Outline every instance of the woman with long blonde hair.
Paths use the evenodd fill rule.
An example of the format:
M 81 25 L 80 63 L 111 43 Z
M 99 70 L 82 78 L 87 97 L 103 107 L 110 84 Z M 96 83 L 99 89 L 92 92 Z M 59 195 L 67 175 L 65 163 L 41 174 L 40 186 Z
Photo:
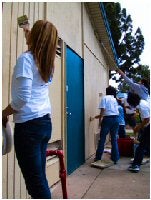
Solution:
M 37 20 L 30 31 L 28 31 L 28 37 L 26 37 L 28 46 L 28 51 L 23 53 L 17 60 L 14 70 L 12 81 L 12 90 L 11 88 L 12 99 L 11 103 L 2 111 L 2 116 L 3 124 L 5 127 L 8 120 L 9 115 L 13 114 L 14 124 L 15 122 L 14 135 L 14 142 L 16 154 L 17 159 L 25 180 L 26 185 L 28 192 L 32 198 L 39 199 L 47 199 L 51 198 L 51 194 L 46 177 L 46 151 L 48 142 L 51 137 L 52 126 L 51 121 L 51 105 L 49 99 L 48 88 L 53 76 L 54 70 L 54 62 L 55 58 L 58 39 L 58 33 L 56 28 L 53 24 L 48 21 L 44 20 Z

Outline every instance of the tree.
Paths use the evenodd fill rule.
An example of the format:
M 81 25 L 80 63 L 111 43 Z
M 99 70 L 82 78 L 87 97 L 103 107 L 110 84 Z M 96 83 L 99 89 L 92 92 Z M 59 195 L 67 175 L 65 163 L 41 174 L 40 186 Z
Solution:
M 140 82 L 141 79 L 146 79 L 148 82 L 150 86 L 150 70 L 148 65 L 140 65 L 136 68 L 134 68 L 134 72 L 133 81 L 137 83 Z M 129 91 L 129 87 L 125 82 L 121 82 L 119 79 L 118 82 L 120 82 L 119 86 L 119 90 L 123 92 L 125 92 Z M 129 77 L 131 77 L 130 75 L 129 73 Z
M 148 65 L 139 65 L 136 69 L 135 74 L 136 72 L 136 79 L 135 79 L 137 82 L 141 80 L 140 79 L 144 78 L 148 80 L 149 84 L 150 82 L 150 70 Z
M 144 38 L 140 29 L 139 26 L 135 32 L 133 30 L 132 20 L 130 15 L 127 15 L 126 10 L 125 8 L 121 9 L 121 7 L 120 3 L 108 2 L 104 2 L 104 5 L 111 32 L 112 38 L 114 43 L 115 49 L 117 53 L 119 66 L 121 70 L 126 72 L 127 75 L 131 78 L 135 79 L 136 74 L 136 70 L 137 72 L 137 76 L 141 75 L 138 73 L 142 73 L 141 70 L 138 70 L 142 68 L 140 64 L 140 56 L 143 51 L 144 47 Z M 116 79 L 115 73 L 110 74 L 111 78 L 112 76 L 112 79 Z

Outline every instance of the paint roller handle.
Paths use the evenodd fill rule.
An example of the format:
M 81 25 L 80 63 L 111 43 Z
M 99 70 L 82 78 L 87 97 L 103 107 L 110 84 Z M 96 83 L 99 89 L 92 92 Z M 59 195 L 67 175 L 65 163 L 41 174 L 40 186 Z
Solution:
M 116 71 L 122 76 L 126 75 L 125 74 L 123 71 L 118 68 L 117 69 Z
M 92 121 L 96 118 L 94 117 L 90 117 L 89 120 Z

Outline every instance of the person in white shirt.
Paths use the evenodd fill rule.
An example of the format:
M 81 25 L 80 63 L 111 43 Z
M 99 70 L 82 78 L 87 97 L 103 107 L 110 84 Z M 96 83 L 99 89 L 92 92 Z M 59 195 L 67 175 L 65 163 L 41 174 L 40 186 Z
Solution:
M 15 124 L 14 133 L 14 143 L 17 160 L 23 174 L 28 192 L 31 197 L 35 199 L 51 199 L 51 194 L 46 177 L 46 151 L 48 142 L 51 137 L 52 126 L 51 121 L 51 107 L 49 99 L 48 88 L 52 78 L 54 71 L 54 61 L 56 53 L 57 44 L 58 40 L 58 33 L 56 28 L 53 24 L 48 21 L 44 20 L 38 20 L 33 26 L 31 30 L 26 30 L 26 27 L 23 28 L 26 34 L 27 42 L 29 48 L 27 52 L 23 53 L 17 60 L 14 70 L 12 81 L 12 86 L 11 90 L 12 96 L 12 100 L 10 104 L 2 111 L 2 117 L 3 125 L 6 125 L 8 116 L 12 114 L 14 119 Z
M 119 153 L 117 140 L 118 136 L 119 120 L 118 116 L 119 116 L 118 104 L 116 98 L 116 90 L 114 87 L 110 86 L 107 88 L 106 89 L 106 96 L 103 97 L 100 103 L 99 108 L 101 111 L 100 110 L 100 115 L 96 115 L 93 119 L 92 117 L 91 120 L 95 119 L 99 119 L 101 122 L 100 138 L 96 152 L 95 161 L 100 160 L 101 160 L 104 150 L 105 140 L 106 142 L 106 137 L 110 132 L 111 138 L 111 146 L 112 144 L 111 153 L 111 160 L 116 164 L 119 159 Z
M 129 168 L 129 171 L 134 172 L 139 172 L 140 168 L 140 166 L 142 162 L 144 155 L 144 154 L 146 150 L 150 149 L 150 105 L 148 101 L 141 99 L 140 98 L 137 94 L 131 93 L 129 95 L 127 100 L 130 105 L 134 107 L 138 107 L 140 113 L 141 119 L 142 122 L 139 124 L 135 126 L 134 130 L 135 132 L 139 132 L 141 128 L 142 131 L 141 136 L 139 141 L 141 141 L 136 149 L 133 163 L 132 164 Z

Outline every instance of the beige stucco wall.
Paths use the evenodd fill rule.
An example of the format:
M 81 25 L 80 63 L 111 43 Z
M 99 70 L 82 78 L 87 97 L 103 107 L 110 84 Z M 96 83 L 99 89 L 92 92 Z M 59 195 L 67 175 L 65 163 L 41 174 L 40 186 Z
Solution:
M 99 109 L 98 109 L 101 98 L 100 94 L 105 94 L 105 88 L 108 86 L 106 69 L 102 68 L 102 67 L 87 48 L 85 48 L 85 55 L 88 56 L 84 63 L 85 67 L 85 145 L 86 151 L 85 149 L 86 154 L 86 158 L 90 157 L 91 155 L 95 153 L 96 138 L 96 134 L 99 132 L 98 127 L 98 120 L 95 120 L 91 122 L 89 121 L 90 117 L 94 117 L 96 115 L 100 113 Z
M 64 2 L 66 3 L 47 3 L 46 10 L 46 18 L 54 23 L 58 29 L 59 35 L 66 44 L 68 45 L 80 56 L 84 58 L 84 70 L 85 78 L 84 76 L 85 81 L 84 85 L 85 95 L 84 93 L 85 99 L 85 141 L 86 139 L 85 145 L 86 149 L 85 150 L 86 154 L 85 157 L 86 159 L 95 152 L 95 146 L 94 146 L 96 138 L 95 134 L 98 133 L 98 121 L 93 122 L 89 125 L 89 116 L 92 116 L 99 112 L 98 108 L 99 102 L 101 98 L 99 95 L 100 93 L 105 94 L 105 89 L 108 85 L 108 70 L 106 67 L 106 63 L 98 41 L 94 32 L 94 29 L 92 25 L 89 17 L 85 7 L 83 3 L 70 3 Z M 91 101 L 91 108 L 88 106 Z
M 47 9 L 46 13 L 47 19 L 53 22 L 56 26 L 58 30 L 59 34 L 59 35 L 64 42 L 68 45 L 80 56 L 82 56 L 82 49 L 81 26 L 81 3 L 74 2 L 70 3 L 72 2 L 66 3 L 68 2 L 60 3 L 56 3 L 47 3 Z
M 45 9 L 45 3 L 19 3 L 3 3 L 3 26 L 2 35 L 3 39 L 2 48 L 2 65 L 2 101 L 2 107 L 5 108 L 11 100 L 11 96 L 10 92 L 12 75 L 16 60 L 19 55 L 27 49 L 23 31 L 17 24 L 17 17 L 21 16 L 25 13 L 29 18 L 31 28 L 33 24 L 36 20 L 45 18 L 44 7 Z M 17 161 L 15 157 L 14 146 L 9 154 L 3 156 L 2 161 L 2 183 L 3 181 L 2 190 L 2 194 L 3 198 L 7 198 L 11 199 L 16 198 L 28 198 L 29 196 L 27 193 L 24 181 Z M 50 142 L 54 142 L 62 139 L 61 112 L 61 80 L 62 72 L 61 63 L 61 58 L 56 57 L 55 63 L 56 67 L 55 74 L 53 81 L 50 87 L 50 97 L 52 104 L 52 110 L 53 114 L 52 119 L 53 127 L 52 134 L 52 138 Z M 47 167 L 48 180 L 50 186 L 59 180 L 59 169 L 58 159 L 56 159 L 55 162 L 49 160 Z M 13 120 L 11 116 L 9 119 L 13 129 Z M 51 172 L 55 170 L 55 174 Z
M 14 3 L 3 3 L 3 29 L 3 38 L 2 50 L 3 54 L 2 60 L 3 64 L 2 69 L 3 75 L 2 86 L 3 90 L 2 97 L 2 107 L 4 108 L 11 100 L 10 94 L 11 78 L 16 59 L 27 47 L 25 41 L 22 29 L 18 28 L 17 23 L 17 17 L 26 14 L 29 18 L 31 28 L 36 19 L 48 19 L 57 27 L 60 37 L 64 43 L 68 45 L 80 56 L 84 58 L 84 88 L 85 132 L 85 139 L 86 159 L 95 152 L 95 144 L 96 134 L 98 131 L 98 121 L 89 122 L 89 117 L 99 113 L 98 106 L 101 98 L 98 94 L 105 93 L 105 89 L 108 84 L 108 69 L 106 68 L 106 64 L 98 42 L 94 33 L 94 31 L 84 5 L 80 2 L 66 3 L 45 3 L 31 2 L 29 3 L 18 2 Z M 65 97 L 65 92 L 64 88 L 65 82 L 65 57 L 56 58 L 56 69 L 53 82 L 50 88 L 50 95 L 52 106 L 53 117 L 52 118 L 53 123 L 52 142 L 62 139 L 64 139 L 63 143 L 65 144 L 65 111 L 64 107 Z M 11 153 L 3 157 L 2 163 L 3 167 L 2 172 L 3 177 L 2 178 L 3 187 L 2 192 L 3 198 L 27 198 L 29 197 L 26 191 L 24 180 L 17 163 L 15 156 L 14 149 L 12 149 Z M 49 160 L 47 164 L 47 175 L 50 186 L 59 180 L 59 168 L 58 159 Z
M 83 7 L 83 13 L 84 21 L 83 19 L 84 39 L 84 65 L 85 93 L 84 92 L 85 100 L 85 147 L 86 159 L 95 153 L 96 141 L 96 135 L 99 131 L 98 126 L 98 120 L 93 120 L 95 121 L 90 122 L 90 116 L 93 117 L 100 112 L 98 108 L 100 100 L 101 100 L 101 95 L 105 94 L 105 89 L 108 85 L 108 69 L 106 68 L 106 64 L 97 39 L 94 33 L 94 30 L 85 7 Z

